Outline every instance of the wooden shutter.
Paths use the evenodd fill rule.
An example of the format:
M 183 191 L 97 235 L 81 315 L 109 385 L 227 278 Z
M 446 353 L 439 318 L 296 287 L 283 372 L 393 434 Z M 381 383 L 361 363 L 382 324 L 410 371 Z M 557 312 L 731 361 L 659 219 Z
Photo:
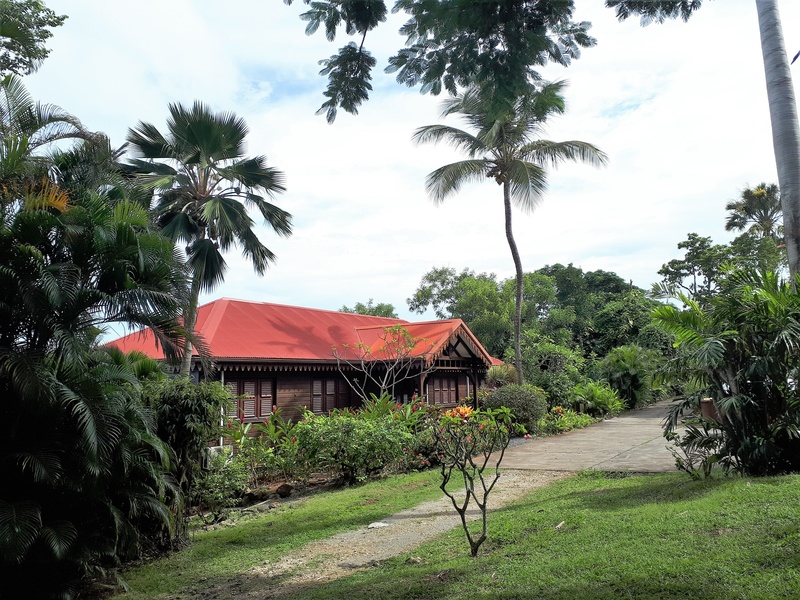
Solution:
M 330 379 L 325 381 L 325 396 L 324 411 L 330 411 L 337 408 L 336 397 L 336 380 Z
M 273 380 L 265 380 L 260 382 L 259 410 L 260 410 L 259 416 L 267 418 L 272 414 L 273 398 Z
M 323 410 L 323 380 L 314 380 L 312 383 L 312 412 L 317 413 L 321 413 Z
M 230 409 L 226 415 L 230 418 L 239 418 L 238 402 L 237 398 L 239 394 L 238 387 L 239 389 L 239 381 L 228 381 L 225 386 L 228 391 L 234 399 Z
M 242 388 L 242 395 L 245 396 L 242 401 L 242 416 L 246 419 L 251 419 L 256 417 L 256 400 L 255 396 L 256 386 L 256 381 L 244 381 Z

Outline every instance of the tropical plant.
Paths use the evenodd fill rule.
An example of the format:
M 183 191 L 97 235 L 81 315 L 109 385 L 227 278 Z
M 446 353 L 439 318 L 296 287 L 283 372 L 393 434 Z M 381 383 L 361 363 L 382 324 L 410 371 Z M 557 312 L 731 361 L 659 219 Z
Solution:
M 657 366 L 657 356 L 655 352 L 631 344 L 612 349 L 602 360 L 599 365 L 599 370 L 602 375 L 623 400 L 628 408 L 634 408 L 652 401 L 652 379 Z
M 616 415 L 623 411 L 625 407 L 616 390 L 612 389 L 607 382 L 593 381 L 587 381 L 577 385 L 573 392 L 573 404 L 583 404 L 586 411 L 591 414 L 602 417 L 608 415 Z
M 574 410 L 556 405 L 537 423 L 537 429 L 542 433 L 548 435 L 554 435 L 578 429 L 583 428 L 597 421 L 588 414 L 575 412 Z
M 497 111 L 479 88 L 473 87 L 445 103 L 442 115 L 460 114 L 475 133 L 443 125 L 430 125 L 418 128 L 412 138 L 419 143 L 446 141 L 466 153 L 469 159 L 440 167 L 428 175 L 425 186 L 435 202 L 439 203 L 458 191 L 464 183 L 492 178 L 502 187 L 504 206 L 506 236 L 515 266 L 516 280 L 514 331 L 515 366 L 522 375 L 522 362 L 520 337 L 523 294 L 523 270 L 512 228 L 512 202 L 524 211 L 534 210 L 546 187 L 546 168 L 568 160 L 578 160 L 597 165 L 605 163 L 607 156 L 590 144 L 578 141 L 556 142 L 540 139 L 544 123 L 550 115 L 564 113 L 565 107 L 561 93 L 564 84 L 559 82 L 544 85 L 521 96 L 505 110 Z
M 137 554 L 144 533 L 170 532 L 173 501 L 178 498 L 165 474 L 169 467 L 169 452 L 156 436 L 151 416 L 140 405 L 136 375 L 97 347 L 97 337 L 107 322 L 118 322 L 153 327 L 168 351 L 170 339 L 178 335 L 177 319 L 185 283 L 168 240 L 151 231 L 148 214 L 142 207 L 122 202 L 113 207 L 98 195 L 74 204 L 56 183 L 46 180 L 22 196 L 6 198 L 0 206 L 0 349 L 0 435 L 5 442 L 0 452 L 0 580 L 10 597 L 70 597 L 76 593 L 80 579 Z
M 783 37 L 777 0 L 755 0 L 759 26 L 774 149 L 778 175 L 778 184 L 781 191 L 781 203 L 790 277 L 793 286 L 796 276 L 800 271 L 800 128 L 789 60 Z M 703 3 L 699 0 L 606 0 L 605 5 L 616 9 L 616 16 L 622 21 L 633 15 L 641 15 L 642 23 L 659 22 L 678 17 L 686 21 Z
M 516 370 L 512 365 L 504 364 L 490 366 L 487 371 L 485 379 L 485 384 L 491 388 L 497 388 L 512 384 L 518 383 L 518 376 Z
M 526 335 L 526 342 L 523 348 L 523 357 L 526 370 L 526 380 L 533 385 L 543 389 L 546 394 L 549 405 L 561 404 L 568 405 L 572 402 L 572 393 L 575 386 L 584 380 L 586 361 L 579 352 L 546 340 L 537 340 L 535 335 L 531 336 Z
M 194 331 L 200 292 L 210 290 L 223 281 L 227 267 L 222 253 L 234 246 L 240 247 L 244 256 L 252 262 L 255 272 L 261 275 L 275 259 L 275 255 L 259 240 L 253 228 L 255 224 L 246 209 L 257 210 L 271 229 L 280 236 L 289 236 L 292 232 L 291 215 L 265 199 L 284 191 L 282 172 L 267 166 L 265 156 L 245 157 L 245 140 L 248 130 L 244 121 L 231 113 L 214 113 L 202 103 L 196 101 L 190 109 L 178 104 L 169 105 L 166 136 L 152 124 L 141 122 L 128 133 L 128 142 L 135 157 L 130 163 L 140 174 L 140 181 L 151 188 L 157 196 L 155 210 L 164 235 L 176 242 L 185 242 L 186 262 L 192 274 L 191 293 L 184 315 L 184 325 L 189 334 Z M 192 342 L 188 336 L 184 344 L 181 374 L 188 375 L 191 366 Z
M 677 441 L 689 457 L 700 455 L 703 468 L 710 462 L 750 475 L 764 475 L 800 469 L 800 394 L 797 383 L 800 372 L 800 296 L 775 273 L 743 270 L 729 274 L 727 292 L 714 297 L 708 305 L 702 305 L 686 297 L 678 297 L 687 306 L 683 311 L 671 305 L 659 307 L 654 313 L 655 322 L 675 335 L 680 351 L 668 365 L 672 373 L 694 383 L 698 391 L 674 405 L 665 427 L 665 434 L 674 434 L 683 414 L 696 409 L 701 397 L 711 397 L 716 407 L 719 419 L 698 418 Z
M 724 227 L 728 231 L 746 231 L 762 237 L 769 237 L 777 241 L 782 239 L 782 212 L 778 185 L 762 183 L 754 188 L 748 188 L 742 191 L 740 199 L 726 203 L 726 209 L 729 213 Z

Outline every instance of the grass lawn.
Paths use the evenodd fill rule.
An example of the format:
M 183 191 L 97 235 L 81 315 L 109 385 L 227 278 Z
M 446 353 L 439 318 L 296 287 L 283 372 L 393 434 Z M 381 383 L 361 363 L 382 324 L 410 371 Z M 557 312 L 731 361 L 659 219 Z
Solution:
M 411 556 L 397 558 L 377 567 L 302 593 L 294 597 L 365 599 L 403 598 L 426 599 L 501 598 L 585 600 L 609 599 L 738 598 L 757 599 L 800 598 L 800 509 L 800 476 L 760 479 L 731 478 L 695 482 L 683 473 L 615 478 L 596 473 L 588 473 L 555 484 L 490 515 L 490 536 L 477 559 L 469 558 L 468 546 L 460 529 L 416 550 Z
M 441 497 L 441 491 L 437 488 L 440 478 L 438 471 L 429 471 L 381 480 L 361 486 L 309 497 L 257 516 L 244 519 L 240 524 L 195 534 L 191 547 L 166 558 L 122 574 L 132 591 L 119 597 L 126 599 L 155 598 L 189 587 L 202 587 L 202 581 L 211 586 L 218 578 L 246 571 L 250 568 L 275 559 L 290 551 L 313 541 L 329 537 L 339 532 L 360 527 L 425 501 Z
M 628 598 L 684 598 L 753 599 L 800 598 L 800 476 L 757 479 L 729 478 L 695 482 L 683 473 L 622 477 L 589 472 L 536 491 L 523 501 L 490 512 L 489 537 L 476 559 L 469 558 L 469 547 L 460 528 L 420 547 L 410 555 L 391 560 L 376 567 L 313 589 L 282 593 L 283 598 L 370 600 L 389 598 L 427 599 L 500 598 L 586 600 Z M 269 513 L 238 526 L 197 535 L 192 548 L 125 576 L 136 592 L 123 598 L 154 598 L 192 587 L 201 598 L 203 585 L 212 585 L 216 578 L 242 573 L 305 543 L 356 527 L 438 495 L 438 472 L 428 472 L 313 497 L 290 508 Z

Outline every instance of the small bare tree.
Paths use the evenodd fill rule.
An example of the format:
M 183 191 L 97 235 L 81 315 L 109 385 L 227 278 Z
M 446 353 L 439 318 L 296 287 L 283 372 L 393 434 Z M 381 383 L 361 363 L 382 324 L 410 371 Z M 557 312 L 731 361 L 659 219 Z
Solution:
M 365 402 L 369 400 L 369 389 L 378 389 L 378 397 L 388 394 L 394 397 L 396 386 L 404 381 L 424 376 L 434 370 L 434 362 L 426 362 L 426 355 L 433 349 L 433 343 L 429 343 L 425 338 L 414 338 L 404 325 L 385 326 L 374 344 L 359 343 L 355 345 L 345 344 L 341 348 L 334 346 L 332 354 L 337 359 L 337 367 L 354 392 Z

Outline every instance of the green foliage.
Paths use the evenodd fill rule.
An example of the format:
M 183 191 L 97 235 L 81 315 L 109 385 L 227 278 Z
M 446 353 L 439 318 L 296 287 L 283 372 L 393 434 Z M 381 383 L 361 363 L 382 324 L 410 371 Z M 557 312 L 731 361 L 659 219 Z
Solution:
M 540 388 L 530 385 L 523 385 L 511 384 L 489 391 L 482 399 L 482 406 L 488 409 L 498 409 L 505 407 L 511 412 L 516 422 L 523 426 L 525 430 L 532 433 L 536 431 L 537 423 L 547 412 L 546 393 Z
M 727 293 L 712 298 L 705 307 L 683 295 L 679 298 L 687 306 L 683 311 L 671 305 L 662 307 L 655 312 L 656 322 L 676 336 L 677 343 L 688 351 L 679 353 L 668 366 L 674 375 L 696 382 L 701 392 L 674 405 L 665 428 L 667 434 L 674 433 L 682 414 L 697 406 L 698 397 L 711 396 L 721 417 L 719 421 L 701 419 L 678 440 L 689 457 L 699 449 L 706 454 L 699 462 L 715 461 L 725 468 L 752 475 L 762 475 L 800 469 L 798 437 L 800 433 L 800 398 L 796 384 L 800 366 L 800 296 L 776 274 L 744 270 L 729 273 Z
M 371 297 L 367 304 L 358 302 L 351 308 L 344 305 L 340 308 L 340 312 L 391 318 L 398 318 L 396 310 L 392 304 L 386 303 L 382 303 L 374 304 L 373 300 Z
M 541 79 L 535 68 L 554 62 L 564 65 L 579 57 L 581 48 L 594 46 L 596 41 L 588 35 L 589 22 L 572 22 L 573 0 L 549 0 L 534 3 L 518 0 L 501 3 L 478 3 L 462 0 L 441 0 L 434 2 L 419 0 L 396 0 L 393 11 L 408 13 L 409 19 L 400 30 L 406 45 L 388 60 L 387 72 L 397 72 L 397 82 L 420 87 L 423 93 L 439 94 L 444 89 L 454 96 L 458 89 L 477 84 L 496 97 L 496 105 L 502 106 L 526 91 L 530 83 Z M 387 18 L 387 3 L 383 0 L 302 0 L 311 7 L 300 18 L 308 22 L 305 33 L 314 34 L 323 25 L 327 40 L 332 42 L 341 26 L 346 34 L 359 36 L 359 46 L 352 42 L 342 47 L 337 54 L 320 62 L 324 67 L 320 74 L 328 76 L 327 100 L 317 113 L 325 113 L 329 122 L 334 121 L 338 107 L 355 114 L 372 89 L 370 79 L 376 61 L 365 48 L 366 35 Z
M 726 210 L 728 214 L 725 225 L 727 231 L 747 231 L 753 235 L 765 238 L 770 238 L 776 242 L 781 242 L 783 235 L 783 218 L 779 187 L 775 184 L 762 183 L 754 188 L 746 188 L 742 192 L 739 200 L 726 203 Z
M 196 477 L 208 450 L 208 443 L 219 435 L 219 420 L 231 403 L 230 395 L 220 382 L 203 382 L 197 385 L 185 378 L 177 377 L 143 381 L 142 402 L 154 412 L 157 429 L 157 434 L 173 451 L 175 462 L 175 476 L 184 494 L 190 497 Z
M 440 488 L 451 501 L 461 520 L 473 557 L 477 556 L 478 550 L 487 537 L 487 521 L 488 497 L 500 475 L 500 464 L 511 437 L 516 430 L 511 412 L 508 408 L 488 409 L 484 411 L 473 411 L 467 407 L 458 407 L 448 411 L 433 428 L 437 448 L 441 456 L 441 470 L 442 480 Z M 481 515 L 481 532 L 477 536 L 471 532 L 466 519 L 467 511 L 473 501 Z M 450 491 L 448 487 L 454 473 L 460 476 L 463 486 L 463 494 Z M 494 453 L 497 459 L 490 459 Z
M 591 381 L 587 381 L 577 385 L 573 392 L 574 404 L 580 403 L 584 404 L 587 412 L 593 415 L 602 417 L 608 415 L 616 415 L 623 411 L 625 407 L 616 390 L 612 389 L 607 382 Z
M 554 406 L 537 424 L 537 430 L 546 435 L 557 434 L 585 427 L 595 422 L 596 419 L 587 414 L 582 413 L 578 413 L 570 409 L 559 406 Z
M 349 486 L 380 473 L 400 461 L 404 456 L 413 437 L 404 425 L 390 416 L 379 418 L 364 418 L 346 411 L 335 411 L 329 416 L 322 416 L 309 413 L 294 428 L 299 458 L 313 467 L 327 470 Z
M 196 505 L 209 512 L 207 522 L 216 522 L 222 519 L 230 509 L 239 505 L 249 483 L 250 477 L 250 466 L 247 460 L 241 457 L 237 458 L 232 452 L 230 448 L 225 448 L 210 455 L 209 468 L 203 471 L 197 480 L 194 492 Z
M 618 393 L 628 408 L 633 408 L 652 402 L 652 379 L 657 367 L 658 358 L 655 352 L 633 345 L 627 345 L 612 349 L 602 360 L 599 364 L 599 372 Z
M 580 354 L 568 348 L 545 341 L 540 341 L 526 344 L 523 352 L 526 375 L 526 381 L 544 390 L 550 405 L 557 404 L 569 404 L 572 399 L 572 394 L 574 387 L 585 379 L 582 373 L 585 367 L 585 360 Z
M 593 351 L 599 356 L 604 356 L 613 348 L 624 345 L 636 343 L 640 334 L 651 322 L 651 312 L 659 304 L 652 300 L 647 299 L 640 290 L 631 290 L 608 302 L 594 314 L 593 322 L 596 333 L 591 344 Z
M 26 75 L 36 70 L 41 63 L 49 54 L 50 50 L 45 47 L 45 43 L 52 35 L 51 29 L 62 25 L 67 16 L 57 15 L 38 0 L 1 0 L 0 5 L 0 77 L 13 73 L 19 75 Z

